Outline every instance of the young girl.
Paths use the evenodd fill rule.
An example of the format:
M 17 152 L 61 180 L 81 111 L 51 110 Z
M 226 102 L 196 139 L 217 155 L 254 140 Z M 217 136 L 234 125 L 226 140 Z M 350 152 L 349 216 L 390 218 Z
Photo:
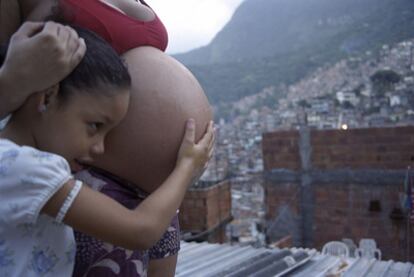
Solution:
M 11 7 L 0 9 L 0 18 L 4 18 L 6 22 L 22 22 L 30 20 L 41 21 L 47 19 L 63 18 L 66 22 L 92 30 L 109 42 L 128 63 L 132 81 L 129 110 L 122 123 L 112 130 L 107 138 L 105 154 L 97 157 L 91 167 L 77 175 L 81 180 L 130 209 L 134 209 L 158 187 L 174 168 L 174 163 L 181 140 L 182 133 L 177 131 L 189 117 L 196 118 L 198 125 L 196 138 L 200 138 L 212 116 L 211 110 L 206 97 L 194 76 L 180 64 L 161 52 L 165 50 L 168 40 L 167 31 L 158 16 L 144 0 L 26 0 L 10 1 L 0 0 L 0 5 L 13 2 L 16 9 L 13 13 Z M 177 213 L 160 241 L 147 250 L 130 252 L 119 247 L 112 247 L 100 240 L 76 231 L 77 251 L 74 276 L 112 276 L 133 277 L 145 275 L 165 277 L 174 275 L 180 243 L 180 231 Z M 0 24 L 0 34 L 12 34 L 15 29 L 9 28 L 11 24 Z M 111 268 L 117 268 L 116 273 Z
M 104 139 L 109 130 L 119 123 L 126 113 L 129 99 L 130 78 L 126 69 L 112 48 L 92 33 L 82 30 L 78 30 L 80 36 L 85 39 L 88 51 L 79 66 L 64 80 L 59 84 L 34 94 L 15 112 L 5 129 L 0 134 L 0 276 L 71 276 L 73 269 L 75 244 L 71 227 L 116 245 L 130 249 L 144 249 L 156 242 L 164 232 L 178 208 L 186 189 L 202 172 L 213 150 L 214 137 L 211 123 L 202 139 L 196 144 L 194 140 L 195 123 L 192 119 L 188 121 L 175 169 L 161 186 L 134 210 L 128 210 L 113 200 L 88 188 L 72 178 L 69 163 L 90 161 L 92 155 L 101 154 L 104 150 Z

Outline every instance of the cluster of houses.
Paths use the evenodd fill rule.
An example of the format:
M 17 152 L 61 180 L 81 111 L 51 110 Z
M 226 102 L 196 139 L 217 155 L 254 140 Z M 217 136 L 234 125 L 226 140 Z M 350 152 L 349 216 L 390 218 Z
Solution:
M 376 53 L 367 52 L 360 56 L 343 60 L 333 65 L 320 68 L 299 82 L 289 86 L 268 87 L 256 95 L 247 97 L 233 104 L 234 116 L 227 120 L 221 119 L 218 123 L 218 137 L 215 155 L 203 179 L 213 181 L 230 178 L 232 184 L 233 212 L 234 220 L 228 230 L 229 236 L 238 238 L 240 242 L 261 243 L 262 239 L 260 227 L 264 216 L 262 178 L 263 166 L 261 142 L 262 133 L 276 130 L 295 129 L 304 124 L 319 129 L 342 129 L 367 127 L 409 125 L 414 123 L 414 40 L 399 43 L 392 47 L 385 45 Z

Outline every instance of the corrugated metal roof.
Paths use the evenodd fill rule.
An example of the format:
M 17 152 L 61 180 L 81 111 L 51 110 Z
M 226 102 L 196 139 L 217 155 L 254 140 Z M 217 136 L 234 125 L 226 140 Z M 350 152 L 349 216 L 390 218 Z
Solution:
M 276 249 L 254 248 L 250 246 L 234 246 L 225 244 L 193 243 L 182 242 L 179 254 L 176 272 L 176 276 L 180 277 L 189 276 L 193 277 L 198 276 L 206 277 L 210 276 L 219 277 L 227 276 L 236 277 L 254 276 L 256 277 L 279 276 L 312 277 L 325 277 L 329 276 L 342 277 L 414 277 L 414 265 L 411 263 L 406 263 L 390 261 L 381 261 L 373 259 L 359 258 L 343 258 L 332 256 L 322 254 L 314 249 L 303 249 L 299 248 L 281 249 Z

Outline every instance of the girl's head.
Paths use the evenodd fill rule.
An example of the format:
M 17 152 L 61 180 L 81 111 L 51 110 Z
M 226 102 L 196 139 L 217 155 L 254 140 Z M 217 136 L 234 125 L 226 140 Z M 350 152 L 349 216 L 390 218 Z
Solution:
M 6 134 L 12 132 L 22 143 L 31 145 L 41 150 L 58 154 L 66 158 L 69 162 L 82 161 L 89 161 L 93 155 L 100 154 L 104 152 L 104 138 L 109 131 L 120 122 L 127 112 L 131 80 L 127 69 L 117 53 L 103 40 L 91 32 L 80 28 L 75 28 L 80 36 L 85 40 L 87 51 L 83 59 L 70 75 L 58 84 L 43 91 L 35 92 L 27 100 L 21 108 L 16 111 L 5 130 Z M 0 61 L 2 63 L 6 53 L 2 53 Z

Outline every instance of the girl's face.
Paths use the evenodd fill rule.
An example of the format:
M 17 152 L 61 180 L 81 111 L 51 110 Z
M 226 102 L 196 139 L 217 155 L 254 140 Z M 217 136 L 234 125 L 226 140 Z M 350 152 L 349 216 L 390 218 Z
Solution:
M 50 104 L 47 108 L 41 115 L 34 132 L 36 147 L 41 150 L 57 154 L 62 156 L 73 166 L 80 162 L 91 162 L 93 156 L 104 153 L 104 141 L 106 134 L 122 120 L 127 112 L 129 101 L 129 89 L 116 93 L 102 92 L 102 90 L 111 90 L 116 89 L 110 86 L 101 86 L 90 90 L 100 90 L 100 92 L 74 92 L 64 103 L 58 104 L 59 103 Z

